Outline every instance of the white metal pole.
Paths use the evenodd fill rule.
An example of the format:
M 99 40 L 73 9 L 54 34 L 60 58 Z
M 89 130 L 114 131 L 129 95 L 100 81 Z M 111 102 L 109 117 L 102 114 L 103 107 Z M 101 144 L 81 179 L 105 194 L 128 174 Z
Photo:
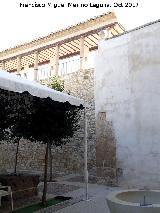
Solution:
M 11 211 L 15 210 L 14 209 L 13 204 L 13 195 L 11 187 L 8 187 L 8 192 L 10 193 L 11 201 Z
M 84 167 L 85 183 L 85 199 L 88 200 L 88 174 L 87 159 L 87 121 L 86 110 L 86 106 L 85 104 L 84 115 Z

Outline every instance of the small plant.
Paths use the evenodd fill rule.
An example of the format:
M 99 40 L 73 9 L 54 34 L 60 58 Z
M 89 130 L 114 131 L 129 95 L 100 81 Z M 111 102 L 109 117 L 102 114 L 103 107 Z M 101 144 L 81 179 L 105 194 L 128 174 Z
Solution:
M 56 75 L 54 76 L 50 79 L 50 83 L 48 85 L 49 87 L 56 90 L 61 92 L 64 91 L 64 81 L 61 80 L 59 76 Z

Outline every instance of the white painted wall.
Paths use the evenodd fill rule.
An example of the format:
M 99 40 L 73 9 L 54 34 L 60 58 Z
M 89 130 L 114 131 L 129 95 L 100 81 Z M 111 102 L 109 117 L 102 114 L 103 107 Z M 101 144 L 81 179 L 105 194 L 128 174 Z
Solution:
M 97 57 L 95 80 L 95 85 L 96 117 L 99 111 L 100 113 L 106 111 L 106 119 L 112 121 L 117 142 L 117 167 L 123 169 L 123 176 L 119 180 L 120 185 L 128 187 L 139 187 L 160 188 L 160 22 L 159 22 L 128 33 L 119 37 L 107 40 L 102 40 L 99 45 L 98 58 Z

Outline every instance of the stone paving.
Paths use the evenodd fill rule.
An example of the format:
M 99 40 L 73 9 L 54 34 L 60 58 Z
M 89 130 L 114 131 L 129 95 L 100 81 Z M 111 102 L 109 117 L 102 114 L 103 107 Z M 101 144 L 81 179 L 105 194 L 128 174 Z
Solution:
M 58 184 L 59 184 L 67 188 L 73 190 L 67 191 L 69 192 L 64 192 L 65 190 L 63 189 L 63 193 L 58 192 L 59 195 L 68 196 L 68 197 L 72 197 L 72 199 L 64 202 L 55 206 L 49 207 L 40 211 L 35 212 L 38 213 L 54 213 L 52 212 L 61 213 L 110 213 L 110 212 L 107 205 L 106 198 L 107 196 L 111 191 L 119 189 L 118 187 L 111 188 L 104 185 L 93 184 L 89 184 L 89 198 L 86 202 L 85 197 L 85 187 L 84 183 L 80 182 L 72 182 L 68 181 L 69 178 L 69 181 L 72 177 L 63 178 L 63 177 L 58 179 Z M 51 192 L 50 196 L 55 193 L 55 189 L 54 191 L 51 190 L 55 187 L 52 187 L 48 190 Z M 50 187 L 53 184 L 51 183 L 50 183 Z
M 58 195 L 69 197 L 73 197 L 72 198 L 71 200 L 67 200 L 61 203 L 35 212 L 36 213 L 51 213 L 55 212 L 60 213 L 110 213 L 110 212 L 107 205 L 106 198 L 108 194 L 109 193 L 114 190 L 121 189 L 117 187 L 108 187 L 104 185 L 99 185 L 95 183 L 89 183 L 88 186 L 89 198 L 86 202 L 85 195 L 85 185 L 82 177 L 75 175 L 70 175 L 66 176 L 60 177 L 56 179 L 56 182 L 49 182 L 48 185 L 48 190 L 47 198 L 52 198 Z M 43 183 L 41 182 L 38 187 L 39 192 L 39 196 L 34 201 L 33 199 L 33 203 L 38 201 L 41 197 L 43 189 Z M 28 200 L 29 203 L 32 203 L 31 200 Z M 74 182 L 71 183 L 72 177 Z M 79 182 L 75 182 L 76 181 L 81 181 Z M 27 205 L 27 202 L 24 203 Z
M 62 195 L 68 192 L 73 191 L 79 189 L 79 187 L 75 185 L 71 185 L 65 184 L 55 182 L 51 182 L 47 184 L 47 193 L 50 194 L 57 196 L 58 195 Z M 43 190 L 43 183 L 42 183 L 40 184 L 39 184 L 38 188 L 39 192 L 42 192 Z
M 70 205 L 64 208 L 57 211 L 55 212 L 58 213 L 110 213 L 109 209 L 108 208 L 106 200 L 106 195 L 107 197 L 108 193 L 116 189 L 114 188 L 109 188 L 103 185 L 91 184 L 89 184 L 89 198 L 86 202 L 85 199 L 85 192 L 84 188 L 71 192 L 64 194 L 67 196 L 80 197 L 84 199 L 82 201 L 82 199 L 78 202 L 73 205 Z
M 74 182 L 84 182 L 84 176 L 76 175 L 78 176 L 72 177 L 70 178 L 65 181 Z M 89 176 L 88 182 L 91 183 L 95 184 L 96 182 L 97 184 L 97 178 L 94 176 Z

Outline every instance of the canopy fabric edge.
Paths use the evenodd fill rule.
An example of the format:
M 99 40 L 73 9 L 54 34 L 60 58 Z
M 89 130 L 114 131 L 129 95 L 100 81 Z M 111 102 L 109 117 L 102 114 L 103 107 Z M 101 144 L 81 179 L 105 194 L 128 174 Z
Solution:
M 81 99 L 55 90 L 47 87 L 47 86 L 42 85 L 39 83 L 30 81 L 22 77 L 18 76 L 15 74 L 9 73 L 6 71 L 0 70 L 0 88 L 3 89 L 7 90 L 21 93 L 27 91 L 32 95 L 35 96 L 42 98 L 45 98 L 50 97 L 52 100 L 60 102 L 67 102 L 67 101 L 72 105 L 78 106 L 83 105 L 84 107 L 84 100 Z

